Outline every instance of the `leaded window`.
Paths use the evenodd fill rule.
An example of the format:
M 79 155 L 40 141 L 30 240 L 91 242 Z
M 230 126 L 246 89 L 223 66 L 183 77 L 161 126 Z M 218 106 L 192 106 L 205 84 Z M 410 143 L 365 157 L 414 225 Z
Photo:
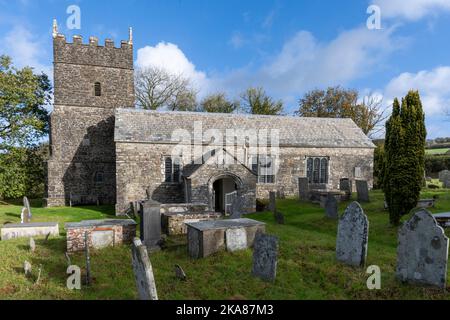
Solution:
M 307 176 L 310 183 L 316 183 L 327 184 L 329 179 L 329 158 L 325 157 L 308 157 L 306 160 L 306 166 Z

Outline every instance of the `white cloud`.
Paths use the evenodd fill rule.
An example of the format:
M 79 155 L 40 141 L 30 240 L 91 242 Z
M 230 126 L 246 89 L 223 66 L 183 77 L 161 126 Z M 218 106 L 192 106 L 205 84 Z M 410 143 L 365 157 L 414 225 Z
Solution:
M 405 96 L 410 89 L 419 90 L 419 91 L 424 109 L 427 115 L 433 116 L 436 115 L 442 115 L 444 110 L 450 107 L 450 86 L 448 85 L 450 82 L 450 67 L 445 66 L 434 69 L 430 71 L 424 70 L 417 73 L 403 73 L 390 81 L 386 87 L 385 96 L 391 99 L 396 97 L 400 98 Z
M 382 17 L 391 18 L 402 18 L 413 21 L 418 20 L 426 16 L 431 15 L 437 14 L 443 11 L 450 11 L 450 0 L 373 0 L 372 3 L 379 6 L 381 10 Z
M 47 47 L 42 41 L 38 39 L 27 29 L 24 26 L 16 25 L 1 39 L 3 46 L 2 51 L 6 54 L 12 57 L 14 66 L 23 67 L 28 66 L 33 67 L 35 71 L 39 73 L 42 72 L 46 73 L 50 77 L 52 77 L 52 67 L 48 65 L 43 64 L 42 61 L 46 60 L 47 51 L 44 49 Z
M 242 89 L 251 85 L 264 86 L 273 94 L 280 96 L 295 94 L 317 87 L 322 87 L 332 85 L 344 85 L 349 82 L 365 76 L 383 64 L 385 57 L 405 44 L 404 39 L 396 39 L 392 37 L 393 29 L 379 30 L 375 32 L 362 27 L 341 33 L 331 42 L 320 42 L 308 31 L 300 31 L 287 41 L 279 52 L 267 61 L 264 66 L 255 69 L 248 67 L 236 70 L 224 76 L 220 81 L 225 88 Z
M 192 80 L 193 84 L 199 91 L 200 96 L 207 92 L 209 85 L 209 80 L 204 72 L 197 70 L 194 64 L 190 61 L 179 47 L 171 43 L 161 42 L 154 46 L 147 46 L 138 50 L 136 63 L 137 67 L 156 67 L 161 68 L 171 73 L 184 76 Z

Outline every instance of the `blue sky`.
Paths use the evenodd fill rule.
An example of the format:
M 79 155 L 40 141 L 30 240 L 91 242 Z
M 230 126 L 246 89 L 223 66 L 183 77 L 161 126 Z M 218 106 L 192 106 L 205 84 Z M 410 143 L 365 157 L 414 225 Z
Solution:
M 60 32 L 70 39 L 72 35 L 81 34 L 86 42 L 89 36 L 98 36 L 101 44 L 107 38 L 113 38 L 117 43 L 128 38 L 128 27 L 132 25 L 134 32 L 135 64 L 139 66 L 157 65 L 190 77 L 196 86 L 200 97 L 215 91 L 226 91 L 232 98 L 250 86 L 263 86 L 269 94 L 284 101 L 288 112 L 294 111 L 299 98 L 308 90 L 335 85 L 354 88 L 363 94 L 373 93 L 382 98 L 384 105 L 389 106 L 393 98 L 404 96 L 409 89 L 418 89 L 422 96 L 427 118 L 428 138 L 450 135 L 450 119 L 443 111 L 450 107 L 450 0 L 389 0 L 299 1 L 175 0 L 90 1 L 24 0 L 0 0 L 0 53 L 10 54 L 18 66 L 28 65 L 52 74 L 52 19 L 57 18 Z M 368 18 L 367 9 L 373 3 L 381 9 L 381 30 L 369 30 L 365 24 Z M 81 30 L 69 30 L 65 24 L 70 15 L 65 12 L 70 5 L 78 5 L 81 11 Z

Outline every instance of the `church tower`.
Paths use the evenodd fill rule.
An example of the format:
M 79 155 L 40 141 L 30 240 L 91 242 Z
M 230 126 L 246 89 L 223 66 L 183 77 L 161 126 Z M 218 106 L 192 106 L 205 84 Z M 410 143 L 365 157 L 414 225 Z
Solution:
M 132 29 L 128 41 L 122 41 L 120 47 L 116 48 L 112 40 L 106 39 L 104 46 L 99 45 L 96 37 L 89 37 L 89 44 L 83 44 L 82 36 L 74 36 L 72 43 L 67 42 L 64 35 L 58 33 L 56 21 L 54 21 L 53 32 L 54 74 L 54 108 L 51 115 L 50 136 L 50 158 L 47 164 L 47 183 L 45 205 L 50 206 L 60 206 L 84 204 L 114 204 L 116 199 L 116 159 L 114 141 L 114 112 L 116 108 L 133 108 L 135 103 L 134 82 Z

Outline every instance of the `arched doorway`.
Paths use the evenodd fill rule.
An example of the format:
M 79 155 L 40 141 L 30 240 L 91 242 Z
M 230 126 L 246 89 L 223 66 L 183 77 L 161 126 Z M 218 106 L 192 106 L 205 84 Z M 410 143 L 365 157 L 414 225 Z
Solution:
M 230 194 L 234 192 L 239 194 L 242 186 L 242 182 L 238 177 L 231 175 L 222 175 L 211 179 L 209 188 L 210 194 L 210 208 L 216 212 L 225 213 L 226 209 L 226 195 Z

